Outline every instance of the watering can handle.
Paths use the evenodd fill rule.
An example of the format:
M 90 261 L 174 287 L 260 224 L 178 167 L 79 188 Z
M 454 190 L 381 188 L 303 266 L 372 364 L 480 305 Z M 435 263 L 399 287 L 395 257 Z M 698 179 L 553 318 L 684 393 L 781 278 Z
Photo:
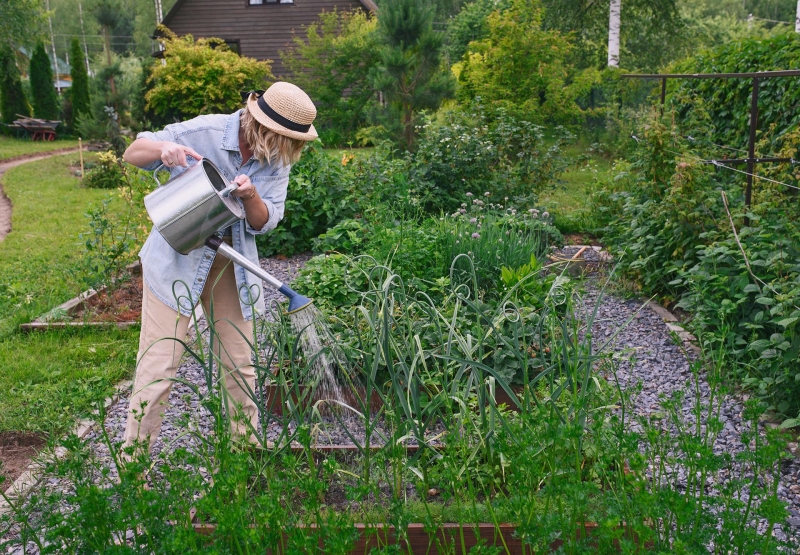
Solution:
M 157 176 L 158 172 L 162 169 L 166 167 L 165 166 L 162 162 L 154 171 L 153 173 L 153 177 L 159 187 L 163 186 L 162 185 Z M 187 165 L 190 158 L 192 160 L 197 161 L 193 156 L 186 154 L 187 160 Z

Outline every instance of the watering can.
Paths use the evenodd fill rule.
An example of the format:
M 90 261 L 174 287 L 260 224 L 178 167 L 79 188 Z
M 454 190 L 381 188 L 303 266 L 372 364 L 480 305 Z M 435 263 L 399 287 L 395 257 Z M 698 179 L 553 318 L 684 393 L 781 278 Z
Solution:
M 144 198 L 145 207 L 155 226 L 170 246 L 183 255 L 203 246 L 207 246 L 260 278 L 289 299 L 288 314 L 295 313 L 311 305 L 312 300 L 296 292 L 238 252 L 218 237 L 216 233 L 243 219 L 245 212 L 240 200 L 230 194 L 239 186 L 234 183 L 227 183 L 218 168 L 209 160 L 201 159 L 180 174 L 162 185 L 156 176 L 162 165 L 154 171 L 154 178 L 160 186 Z

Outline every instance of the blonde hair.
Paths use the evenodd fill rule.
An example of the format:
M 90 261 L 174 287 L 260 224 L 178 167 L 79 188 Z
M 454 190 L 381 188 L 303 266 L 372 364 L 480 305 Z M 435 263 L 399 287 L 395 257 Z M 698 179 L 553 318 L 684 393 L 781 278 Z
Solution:
M 273 163 L 278 162 L 284 166 L 288 166 L 298 161 L 307 141 L 291 138 L 277 133 L 260 124 L 250 113 L 247 109 L 243 109 L 240 118 L 240 125 L 243 131 L 245 139 L 252 150 L 255 157 L 261 162 Z

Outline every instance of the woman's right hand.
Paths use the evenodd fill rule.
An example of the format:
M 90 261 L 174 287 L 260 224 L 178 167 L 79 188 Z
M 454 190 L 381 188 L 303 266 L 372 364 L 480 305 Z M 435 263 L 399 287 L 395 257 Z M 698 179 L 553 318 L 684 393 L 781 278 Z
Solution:
M 172 142 L 161 142 L 160 149 L 160 158 L 162 163 L 169 168 L 180 166 L 187 167 L 188 163 L 186 158 L 188 154 L 199 161 L 203 157 L 188 147 Z

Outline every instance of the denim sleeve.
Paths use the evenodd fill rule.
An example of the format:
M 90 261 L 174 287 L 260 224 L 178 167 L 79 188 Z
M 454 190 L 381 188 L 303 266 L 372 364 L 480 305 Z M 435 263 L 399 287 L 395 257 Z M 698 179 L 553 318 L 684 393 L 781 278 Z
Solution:
M 245 219 L 247 232 L 256 235 L 264 234 L 276 228 L 278 224 L 283 218 L 288 186 L 290 168 L 287 168 L 278 175 L 263 177 L 254 177 L 250 180 L 256 188 L 257 192 L 264 202 L 269 212 L 269 219 L 261 229 L 255 230 Z
M 166 141 L 175 142 L 176 140 L 172 129 L 173 125 L 168 125 L 162 130 L 155 132 L 139 132 L 136 137 L 137 139 L 142 138 L 148 139 L 154 141 Z M 161 164 L 161 160 L 157 160 L 146 166 L 142 166 L 141 169 L 152 171 L 159 167 Z

